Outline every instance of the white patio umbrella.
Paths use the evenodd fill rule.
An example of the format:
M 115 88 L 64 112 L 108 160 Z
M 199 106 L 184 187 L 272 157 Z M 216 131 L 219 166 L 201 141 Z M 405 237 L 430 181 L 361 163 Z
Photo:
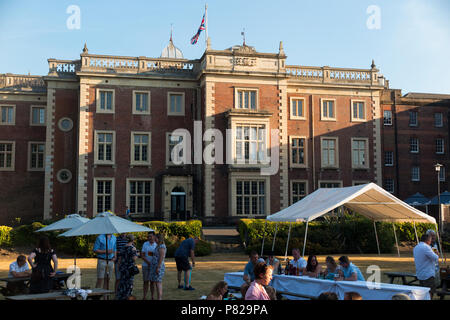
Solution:
M 121 218 L 117 216 L 110 212 L 104 212 L 96 215 L 93 219 L 78 227 L 70 230 L 58 236 L 71 237 L 75 236 L 92 235 L 100 235 L 104 234 L 106 241 L 106 270 L 108 278 L 108 261 L 109 263 L 108 255 L 108 247 L 107 234 L 122 233 L 143 232 L 147 232 L 154 231 L 153 229 L 137 224 L 126 219 Z
M 65 230 L 72 229 L 78 227 L 83 224 L 91 220 L 83 217 L 78 214 L 71 214 L 69 215 L 68 215 L 64 218 L 38 230 L 35 232 L 41 232 L 52 231 Z M 74 262 L 75 267 L 76 265 L 76 255 L 75 253 Z

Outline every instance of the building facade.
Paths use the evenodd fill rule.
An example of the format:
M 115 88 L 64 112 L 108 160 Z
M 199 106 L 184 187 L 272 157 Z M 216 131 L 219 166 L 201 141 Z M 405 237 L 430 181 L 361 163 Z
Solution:
M 437 160 L 447 166 L 448 122 L 448 103 L 441 99 L 437 106 L 430 106 L 437 98 L 408 95 L 401 97 L 400 91 L 389 89 L 388 82 L 373 63 L 368 69 L 358 69 L 288 65 L 281 42 L 277 53 L 262 53 L 244 44 L 224 50 L 213 50 L 209 40 L 202 58 L 194 60 L 184 59 L 171 40 L 160 58 L 111 56 L 91 54 L 85 46 L 78 60 L 48 59 L 49 73 L 44 77 L 7 74 L 0 76 L 0 106 L 3 112 L 0 127 L 0 192 L 4 205 L 0 210 L 1 223 L 7 223 L 18 217 L 25 219 L 50 219 L 76 212 L 91 216 L 108 209 L 122 216 L 128 207 L 135 217 L 168 221 L 199 217 L 207 224 L 229 223 L 244 217 L 263 217 L 281 210 L 320 187 L 341 187 L 373 182 L 386 187 L 386 179 L 393 179 L 395 187 L 391 191 L 402 199 L 417 191 L 428 190 L 433 182 L 423 170 Z M 413 154 L 406 157 L 411 168 L 420 162 L 422 174 L 418 183 L 408 182 L 409 172 L 403 159 L 410 137 L 420 137 L 420 160 Z M 419 115 L 420 126 L 412 128 L 401 125 L 412 106 L 425 111 Z M 433 113 L 442 113 L 442 127 L 432 129 L 429 123 Z M 386 165 L 386 152 L 393 152 L 393 165 Z M 393 125 L 387 125 L 385 112 L 391 110 Z M 433 138 L 439 153 L 429 154 Z M 422 141 L 422 130 L 430 139 Z M 179 164 L 177 156 L 185 161 Z

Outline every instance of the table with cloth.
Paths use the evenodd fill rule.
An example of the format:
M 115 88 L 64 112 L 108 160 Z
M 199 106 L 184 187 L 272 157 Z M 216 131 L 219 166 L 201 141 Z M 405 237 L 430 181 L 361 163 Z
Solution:
M 425 287 L 411 286 L 383 283 L 378 283 L 362 281 L 338 281 L 313 278 L 305 276 L 274 275 L 270 285 L 280 292 L 287 292 L 305 296 L 306 297 L 313 297 L 317 298 L 322 292 L 333 292 L 337 294 L 339 299 L 343 301 L 345 292 L 353 291 L 359 293 L 364 300 L 391 300 L 393 295 L 399 293 L 407 294 L 413 300 L 430 300 L 429 289 Z M 228 284 L 229 287 L 239 287 L 244 283 L 243 278 L 243 272 L 233 272 L 224 274 L 224 279 Z M 285 296 L 290 299 L 301 299 L 301 298 L 290 296 Z

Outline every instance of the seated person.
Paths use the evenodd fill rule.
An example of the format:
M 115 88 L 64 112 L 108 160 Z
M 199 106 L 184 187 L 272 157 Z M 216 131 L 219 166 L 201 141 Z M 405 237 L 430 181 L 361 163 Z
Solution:
M 338 300 L 337 294 L 332 292 L 324 292 L 319 295 L 318 300 Z
M 268 253 L 268 257 L 265 262 L 268 265 L 272 266 L 273 270 L 273 272 L 278 273 L 278 272 L 280 265 L 280 261 L 276 258 L 274 257 L 274 253 L 275 252 L 271 251 Z
M 219 281 L 212 289 L 210 293 L 207 297 L 206 300 L 223 300 L 223 296 L 225 295 L 228 290 L 228 286 L 227 282 L 223 281 Z
M 256 251 L 252 251 L 249 255 L 249 261 L 246 265 L 244 270 L 244 274 L 243 278 L 244 282 L 241 287 L 241 292 L 247 290 L 251 283 L 255 279 L 254 268 L 258 262 L 264 262 L 263 258 L 259 258 L 259 256 L 257 252 Z
M 339 268 L 334 258 L 330 256 L 329 255 L 326 259 L 326 268 L 324 272 L 323 273 L 325 279 L 332 280 L 339 276 Z
M 394 300 L 411 300 L 411 299 L 407 294 L 401 293 L 396 293 L 398 294 L 394 294 L 391 299 Z
M 358 267 L 351 263 L 348 257 L 346 256 L 341 256 L 339 259 L 339 263 L 341 267 L 342 275 L 336 280 L 353 281 L 365 281 L 365 280 L 361 272 Z
M 292 251 L 293 260 L 289 261 L 289 266 L 287 272 L 288 275 L 302 275 L 307 265 L 307 261 L 304 258 L 300 257 L 300 251 L 298 248 L 294 248 Z
M 363 300 L 360 294 L 356 292 L 345 292 L 344 296 L 344 300 Z
M 256 264 L 254 269 L 255 279 L 256 280 L 252 281 L 245 295 L 245 300 L 272 300 L 266 290 L 266 288 L 272 279 L 272 274 L 273 270 L 271 266 L 266 265 L 263 261 Z
M 303 275 L 305 275 L 311 277 L 317 278 L 322 268 L 320 264 L 318 263 L 317 258 L 315 255 L 310 255 L 308 258 L 307 265 L 304 270 Z
M 16 261 L 10 264 L 9 270 L 8 277 L 12 277 L 16 278 L 27 277 L 31 276 L 31 271 L 24 255 L 19 255 Z M 27 293 L 27 287 L 24 281 L 19 281 L 17 282 L 8 282 L 6 287 L 10 294 Z

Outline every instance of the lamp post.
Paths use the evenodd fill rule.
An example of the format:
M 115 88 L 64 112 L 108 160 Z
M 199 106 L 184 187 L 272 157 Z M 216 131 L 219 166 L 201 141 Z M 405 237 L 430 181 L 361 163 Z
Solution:
M 442 165 L 438 163 L 435 165 L 435 169 L 437 173 L 437 179 L 438 195 L 437 193 L 438 199 L 438 211 L 439 217 L 438 221 L 439 225 L 439 233 L 443 234 L 442 233 L 442 219 L 441 212 L 440 193 L 440 172 Z

